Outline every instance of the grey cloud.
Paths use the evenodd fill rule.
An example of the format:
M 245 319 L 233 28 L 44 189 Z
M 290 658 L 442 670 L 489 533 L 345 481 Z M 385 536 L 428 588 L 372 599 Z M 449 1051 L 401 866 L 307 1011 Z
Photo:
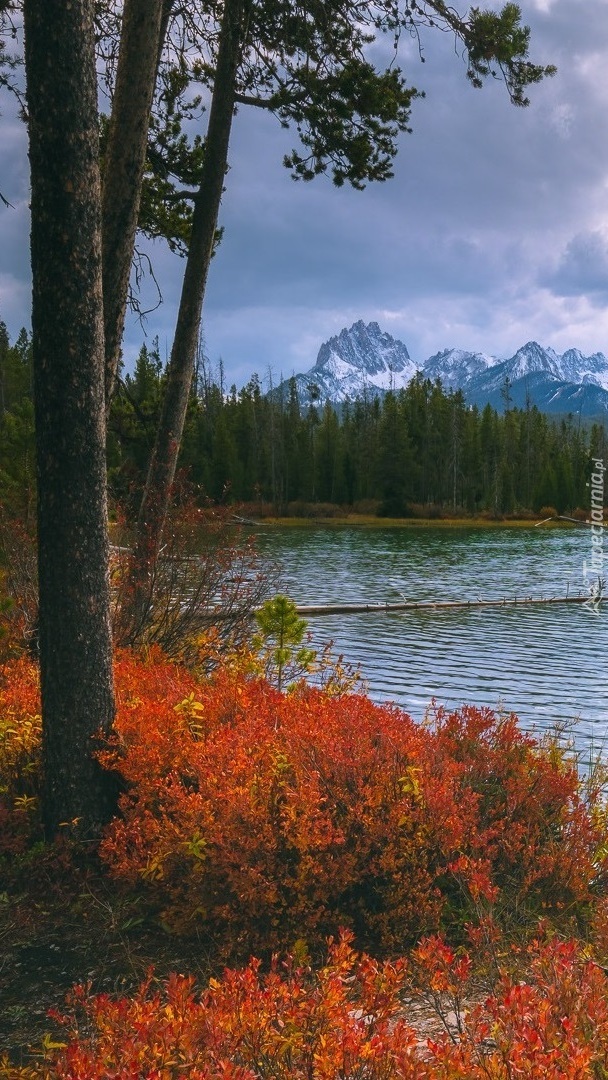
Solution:
M 27 203 L 23 201 L 0 209 L 0 319 L 6 323 L 11 338 L 15 337 L 21 327 L 30 325 L 31 294 L 29 264 L 29 211 Z
M 27 156 L 27 139 L 24 124 L 12 115 L 12 99 L 4 94 L 0 119 L 0 191 L 12 205 L 0 207 L 0 317 L 7 325 L 10 334 L 13 338 L 22 326 L 30 326 L 29 219 L 28 195 L 29 191 L 29 178 Z
M 592 304 L 603 305 L 608 301 L 608 234 L 602 229 L 580 232 L 570 240 L 555 269 L 540 280 L 558 296 L 585 296 Z

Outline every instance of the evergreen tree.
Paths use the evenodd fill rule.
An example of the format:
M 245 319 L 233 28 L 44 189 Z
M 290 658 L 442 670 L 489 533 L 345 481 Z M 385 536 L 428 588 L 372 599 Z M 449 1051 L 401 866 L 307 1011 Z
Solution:
M 33 399 L 33 378 L 31 341 L 26 330 L 22 329 L 14 346 L 10 345 L 7 329 L 4 323 L 0 321 L 0 421 L 6 412 L 12 409 L 26 398 Z
M 317 493 L 320 501 L 332 503 L 339 501 L 343 488 L 340 449 L 340 431 L 337 415 L 330 402 L 326 402 L 324 406 L 318 429 L 317 443 L 318 445 L 316 462 L 317 472 Z
M 11 411 L 5 413 L 0 424 L 0 500 L 3 509 L 9 517 L 20 520 L 28 532 L 34 526 L 36 499 L 36 479 L 34 409 L 33 402 L 25 396 Z
M 405 516 L 408 511 L 407 500 L 411 498 L 410 476 L 411 468 L 410 445 L 399 399 L 390 390 L 384 399 L 379 431 L 378 482 L 378 489 L 381 499 L 380 515 L 385 516 Z

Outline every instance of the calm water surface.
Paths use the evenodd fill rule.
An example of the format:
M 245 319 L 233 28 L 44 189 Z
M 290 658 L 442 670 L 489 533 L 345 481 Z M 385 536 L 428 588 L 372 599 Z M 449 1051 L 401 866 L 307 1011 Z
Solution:
M 574 738 L 580 747 L 608 750 L 608 680 L 606 670 L 608 635 L 608 601 L 598 615 L 582 605 L 560 605 L 314 617 L 308 621 L 316 644 L 333 639 L 335 650 L 361 669 L 371 698 L 395 701 L 420 720 L 432 700 L 455 707 L 465 702 L 515 711 L 528 729 L 539 730 L 576 723 Z M 583 565 L 591 562 L 591 536 L 587 529 L 434 529 L 390 528 L 346 529 L 298 528 L 262 530 L 258 538 L 260 550 L 282 564 L 283 588 L 297 603 L 328 603 L 344 601 L 452 600 L 574 595 L 586 592 Z

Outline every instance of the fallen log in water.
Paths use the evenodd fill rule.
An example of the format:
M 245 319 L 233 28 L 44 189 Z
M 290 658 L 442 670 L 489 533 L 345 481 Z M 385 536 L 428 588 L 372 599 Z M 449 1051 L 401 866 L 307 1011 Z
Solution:
M 552 521 L 566 521 L 578 526 L 585 527 L 593 527 L 597 524 L 603 527 L 598 521 L 598 523 L 588 520 L 582 520 L 566 515 L 552 515 L 552 516 L 535 523 L 535 527 L 537 527 Z
M 387 613 L 405 611 L 432 611 L 450 609 L 461 609 L 483 607 L 503 607 L 519 605 L 541 604 L 594 603 L 594 599 L 587 594 L 556 597 L 535 597 L 529 596 L 506 598 L 453 601 L 416 601 L 326 604 L 322 605 L 299 605 L 295 608 L 298 614 L 305 617 L 323 615 L 369 613 Z

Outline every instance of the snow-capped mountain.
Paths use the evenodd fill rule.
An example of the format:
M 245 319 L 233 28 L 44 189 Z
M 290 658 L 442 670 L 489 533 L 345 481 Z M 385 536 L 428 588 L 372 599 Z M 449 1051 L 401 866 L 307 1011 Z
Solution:
M 307 373 L 294 376 L 301 402 L 329 400 L 335 404 L 372 394 L 381 396 L 389 389 L 398 390 L 407 385 L 417 372 L 434 382 L 438 379 L 447 390 L 462 390 L 468 402 L 482 407 L 488 403 L 501 412 L 508 405 L 519 407 L 535 404 L 541 411 L 558 413 L 573 412 L 585 415 L 598 415 L 608 411 L 608 358 L 599 352 L 587 357 L 580 350 L 572 348 L 562 354 L 531 341 L 521 347 L 512 357 L 502 360 L 492 355 L 453 348 L 440 351 L 423 363 L 414 364 L 405 345 L 382 330 L 375 321 L 365 325 L 361 319 L 348 329 L 344 329 L 321 346 L 314 366 Z M 287 393 L 287 383 L 283 383 L 274 393 Z
M 475 353 L 464 350 L 454 348 L 443 350 L 429 358 L 424 365 L 423 370 L 425 376 L 433 381 L 440 379 L 445 389 L 457 389 L 462 387 L 469 379 L 482 373 L 500 362 L 497 357 L 477 352 Z
M 505 374 L 513 381 L 537 371 L 543 371 L 556 378 L 560 378 L 561 374 L 560 367 L 560 357 L 553 349 L 541 347 L 537 342 L 532 341 L 521 347 L 511 358 L 504 362 Z
M 367 326 L 360 320 L 349 329 L 344 329 L 321 346 L 314 367 L 304 375 L 295 376 L 299 394 L 323 400 L 328 399 L 336 403 L 354 399 L 370 392 L 376 394 L 392 389 L 398 390 L 407 385 L 416 373 L 417 367 L 412 361 L 405 345 L 387 333 L 380 330 L 377 322 L 371 322 Z
M 482 408 L 488 404 L 501 413 L 507 407 L 524 408 L 535 405 L 541 412 L 562 414 L 571 413 L 587 416 L 598 416 L 608 411 L 608 391 L 594 382 L 575 383 L 556 378 L 544 371 L 532 371 L 514 381 L 503 379 L 502 385 L 495 380 L 489 385 L 483 378 L 473 379 L 462 389 L 469 404 Z
M 510 358 L 497 364 L 489 370 L 471 378 L 462 388 L 468 401 L 481 407 L 488 403 L 498 410 L 503 410 L 507 404 L 522 408 L 528 404 L 535 405 L 543 412 L 580 412 L 585 415 L 594 415 L 608 409 L 608 360 L 600 353 L 586 358 L 579 350 L 571 349 L 559 356 L 552 348 L 543 348 L 536 342 L 528 342 Z
M 562 377 L 572 382 L 593 383 L 608 390 L 608 361 L 603 353 L 596 353 L 586 358 L 578 349 L 569 349 L 560 357 L 560 365 Z

